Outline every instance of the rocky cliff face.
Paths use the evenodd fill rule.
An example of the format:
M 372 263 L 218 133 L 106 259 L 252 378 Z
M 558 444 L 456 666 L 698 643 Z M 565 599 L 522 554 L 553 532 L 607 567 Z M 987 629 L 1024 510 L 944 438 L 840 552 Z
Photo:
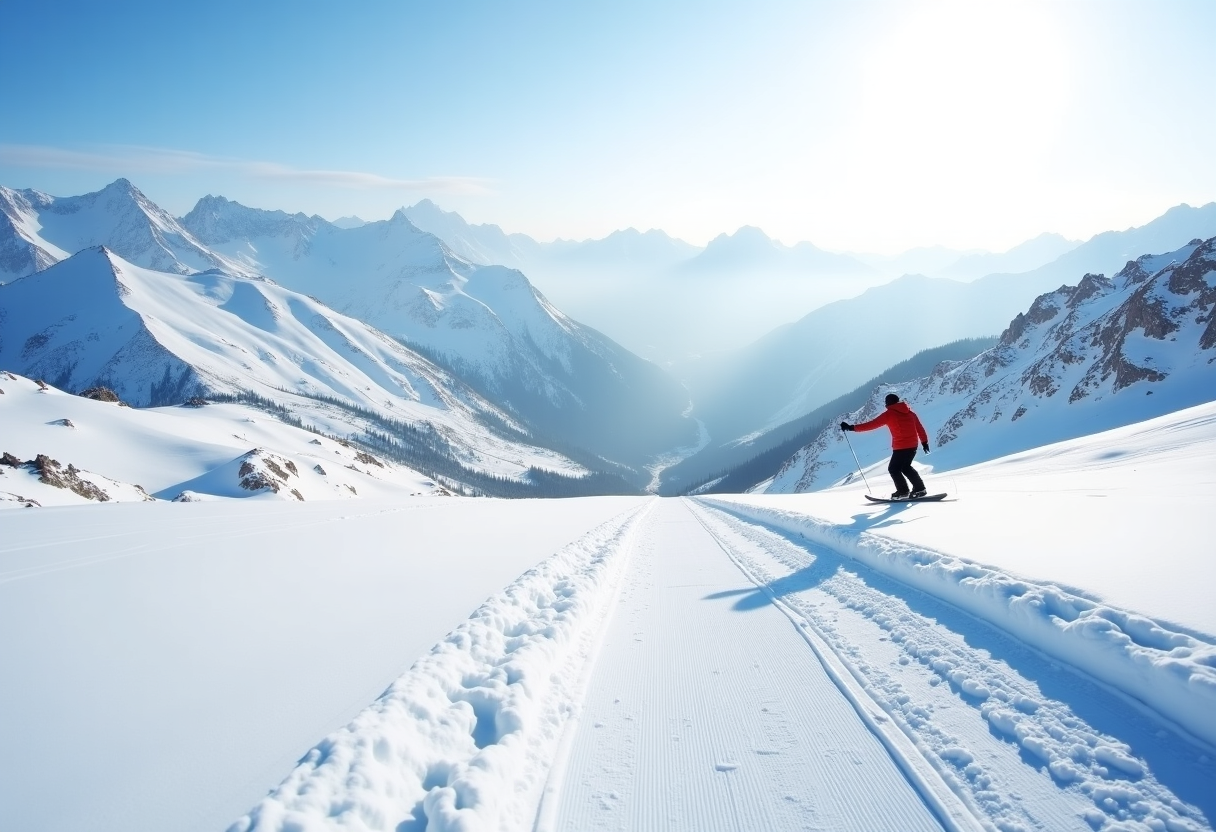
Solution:
M 930 376 L 906 384 L 879 388 L 864 409 L 842 417 L 853 423 L 878 414 L 884 394 L 894 389 L 919 413 L 933 439 L 934 454 L 920 459 L 940 471 L 1152 417 L 1214 398 L 1216 387 L 1216 237 L 1164 255 L 1146 255 L 1130 262 L 1112 278 L 1087 273 L 1078 283 L 1038 297 L 1028 310 L 1014 317 L 997 346 L 966 362 L 940 365 Z M 774 493 L 821 489 L 850 475 L 856 468 L 841 432 L 830 429 L 788 461 L 766 490 Z M 864 452 L 863 465 L 885 458 L 886 445 L 859 434 L 853 441 Z

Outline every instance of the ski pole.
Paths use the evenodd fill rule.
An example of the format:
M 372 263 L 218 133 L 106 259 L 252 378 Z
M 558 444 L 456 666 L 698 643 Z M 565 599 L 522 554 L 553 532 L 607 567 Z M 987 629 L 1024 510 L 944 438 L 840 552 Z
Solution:
M 870 489 L 859 461 L 856 454 L 851 445 L 851 442 L 848 438 L 848 431 L 841 431 L 843 433 L 849 448 L 855 460 L 856 465 L 866 487 L 867 493 L 869 493 Z

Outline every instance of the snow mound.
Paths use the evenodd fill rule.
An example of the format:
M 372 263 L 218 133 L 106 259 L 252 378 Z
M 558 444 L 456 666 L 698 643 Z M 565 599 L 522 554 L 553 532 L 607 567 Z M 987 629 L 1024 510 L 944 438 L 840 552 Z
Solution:
M 700 498 L 709 504 L 740 517 L 764 523 L 835 550 L 901 582 L 942 599 L 1003 630 L 1052 657 L 1065 662 L 1135 698 L 1196 737 L 1216 746 L 1216 643 L 1174 630 L 1149 618 L 1082 597 L 1051 584 L 1038 584 L 958 557 L 786 509 L 748 505 L 726 500 Z
M 471 617 L 432 649 L 352 722 L 311 749 L 284 782 L 229 828 L 231 832 L 333 828 L 436 831 L 529 829 L 537 811 L 548 770 L 564 728 L 579 704 L 581 671 L 610 609 L 617 585 L 627 564 L 632 534 L 649 507 L 643 505 L 600 526 L 546 560 L 485 602 Z

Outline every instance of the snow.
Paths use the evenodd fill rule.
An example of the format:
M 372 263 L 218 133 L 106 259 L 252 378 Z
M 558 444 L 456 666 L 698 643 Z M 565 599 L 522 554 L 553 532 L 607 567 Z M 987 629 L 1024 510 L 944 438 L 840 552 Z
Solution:
M 321 738 L 345 725 L 488 598 L 592 529 L 644 504 L 635 497 L 553 501 L 421 498 L 410 500 L 311 503 L 247 501 L 76 506 L 4 512 L 0 522 L 0 742 L 11 751 L 0 762 L 0 828 L 29 830 L 219 830 L 247 811 Z
M 0 210 L 10 217 L 21 239 L 18 244 L 43 253 L 37 268 L 43 268 L 91 246 L 106 245 L 130 261 L 149 268 L 181 274 L 219 268 L 234 274 L 253 275 L 237 262 L 207 249 L 173 217 L 152 202 L 126 179 L 119 179 L 100 191 L 75 197 L 55 197 L 32 190 L 17 191 L 0 186 Z M 15 273 L 0 272 L 0 278 L 12 279 L 31 274 L 35 268 L 24 268 Z
M 934 812 L 826 674 L 785 616 L 773 605 L 743 617 L 730 609 L 739 594 L 740 572 L 722 553 L 718 543 L 680 500 L 662 500 L 649 519 L 604 641 L 561 778 L 562 786 L 542 830 L 671 828 L 703 830 L 832 828 L 925 830 L 941 828 Z M 856 801 L 861 791 L 884 795 L 881 801 Z M 798 783 L 817 783 L 813 799 Z
M 196 497 L 287 497 L 294 488 L 307 500 L 365 497 L 400 497 L 434 492 L 434 482 L 422 474 L 384 460 L 378 465 L 360 459 L 361 450 L 283 423 L 260 410 L 236 404 L 138 409 L 71 395 L 12 374 L 0 373 L 0 425 L 0 450 L 26 462 L 42 454 L 86 472 L 86 478 L 113 483 L 102 487 L 113 501 L 144 500 L 147 494 L 169 501 L 190 490 Z M 16 497 L 30 497 L 45 506 L 87 503 L 86 497 L 42 483 L 27 471 L 0 465 L 0 508 L 24 506 Z M 240 487 L 239 466 L 254 451 L 258 457 L 274 456 L 282 469 L 294 466 L 281 493 Z M 69 429 L 59 423 L 65 418 L 74 425 Z
M 445 830 L 524 828 L 530 825 L 552 756 L 578 691 L 572 686 L 610 606 L 611 592 L 624 568 L 639 511 L 634 510 L 599 527 L 528 572 L 492 598 L 391 685 L 383 695 L 352 722 L 311 750 L 282 784 L 230 828 L 232 832 L 310 828 L 373 828 Z
M 740 519 L 734 506 L 727 515 L 708 510 L 702 517 L 725 551 L 750 580 L 750 589 L 738 591 L 734 610 L 752 615 L 772 604 L 782 609 L 820 653 L 826 667 L 837 666 L 840 687 L 857 701 L 859 714 L 869 714 L 895 759 L 904 761 L 930 795 L 947 790 L 973 823 L 987 829 L 1054 830 L 1127 829 L 1210 829 L 1216 781 L 1210 747 L 1161 719 L 1131 697 L 1037 651 L 1008 629 L 993 627 L 942 598 L 942 585 L 926 579 L 914 585 L 890 577 L 889 563 L 853 549 L 833 548 L 807 534 L 780 530 L 791 520 L 768 515 L 763 523 Z M 887 795 L 863 790 L 854 799 L 883 800 Z

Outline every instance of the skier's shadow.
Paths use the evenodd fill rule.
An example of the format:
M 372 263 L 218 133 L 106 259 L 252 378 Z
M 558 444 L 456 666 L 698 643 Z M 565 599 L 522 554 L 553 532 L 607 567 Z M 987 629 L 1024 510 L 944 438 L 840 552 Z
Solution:
M 840 524 L 840 528 L 859 532 L 891 526 L 900 525 L 922 519 L 925 515 L 916 516 L 905 519 L 901 516 L 915 503 L 902 502 L 900 503 L 882 504 L 866 511 L 852 516 L 851 521 L 848 525 Z
M 837 573 L 841 569 L 842 559 L 837 553 L 817 547 L 817 551 L 810 551 L 806 540 L 793 538 L 789 533 L 772 526 L 759 522 L 763 526 L 810 552 L 814 558 L 811 564 L 785 576 L 769 582 L 763 586 L 722 591 L 705 596 L 705 600 L 718 600 L 730 597 L 740 596 L 733 606 L 733 610 L 743 612 L 759 609 L 771 603 L 773 599 L 780 598 L 816 587 Z M 906 523 L 919 518 L 902 519 L 900 515 L 908 508 L 910 504 L 899 503 L 886 505 L 853 516 L 851 524 L 840 527 L 858 532 Z
M 705 596 L 705 600 L 716 600 L 731 597 L 740 596 L 731 608 L 736 611 L 743 612 L 759 609 L 772 603 L 773 598 L 779 598 L 816 587 L 834 575 L 841 568 L 839 559 L 830 557 L 816 556 L 811 564 L 790 574 L 770 582 L 764 586 L 722 591 Z

